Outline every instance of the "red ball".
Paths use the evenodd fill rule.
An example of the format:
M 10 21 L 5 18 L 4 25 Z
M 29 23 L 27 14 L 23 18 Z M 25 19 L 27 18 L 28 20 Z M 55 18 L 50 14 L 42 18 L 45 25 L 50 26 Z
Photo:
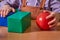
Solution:
M 36 22 L 39 28 L 45 30 L 49 30 L 50 29 L 48 23 L 48 22 L 52 20 L 54 18 L 46 19 L 46 18 L 50 13 L 46 11 L 47 12 L 44 11 L 40 13 L 37 17 Z

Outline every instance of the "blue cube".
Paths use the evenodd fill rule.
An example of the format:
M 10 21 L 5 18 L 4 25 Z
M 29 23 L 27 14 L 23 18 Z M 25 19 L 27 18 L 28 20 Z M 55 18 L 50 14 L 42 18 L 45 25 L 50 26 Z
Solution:
M 1 17 L 1 14 L 0 17 L 0 26 L 6 26 L 7 28 L 7 17 L 13 14 L 14 14 L 14 12 L 10 12 L 6 17 Z

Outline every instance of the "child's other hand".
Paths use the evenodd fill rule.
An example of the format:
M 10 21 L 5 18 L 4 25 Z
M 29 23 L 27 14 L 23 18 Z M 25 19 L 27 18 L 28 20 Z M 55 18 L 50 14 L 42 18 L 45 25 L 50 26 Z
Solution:
M 54 17 L 54 19 L 49 22 L 48 23 L 49 27 L 51 28 L 57 26 L 57 22 L 56 15 L 54 12 L 50 12 L 50 16 L 49 14 L 46 18 L 48 19 Z
M 15 12 L 15 9 L 9 6 L 9 5 L 5 5 L 0 9 L 0 13 L 1 17 L 5 17 L 7 14 L 8 16 L 8 14 L 10 11 Z

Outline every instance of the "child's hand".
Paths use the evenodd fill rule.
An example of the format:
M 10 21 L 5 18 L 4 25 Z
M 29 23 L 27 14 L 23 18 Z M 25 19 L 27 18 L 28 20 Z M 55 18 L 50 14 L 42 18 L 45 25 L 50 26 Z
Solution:
M 7 14 L 11 11 L 15 12 L 15 9 L 9 6 L 9 5 L 5 5 L 0 9 L 0 13 L 1 17 L 6 17 L 4 16 L 9 15 Z
M 48 19 L 54 17 L 54 19 L 52 21 L 48 22 L 48 24 L 50 28 L 53 27 L 57 26 L 57 20 L 55 16 L 55 13 L 54 12 L 50 12 L 50 15 L 46 17 Z

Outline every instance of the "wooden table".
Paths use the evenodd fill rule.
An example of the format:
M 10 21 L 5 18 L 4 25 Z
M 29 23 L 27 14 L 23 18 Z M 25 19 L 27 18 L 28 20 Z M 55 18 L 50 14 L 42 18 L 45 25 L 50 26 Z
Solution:
M 9 33 L 8 36 L 8 40 L 60 40 L 60 32 L 58 31 L 41 31 L 37 32 L 33 32 L 20 34 L 16 33 Z
M 23 33 L 8 33 L 8 40 L 60 40 L 60 31 L 41 31 L 37 26 L 34 19 L 33 21 L 32 19 L 31 23 L 31 27 L 28 28 L 25 32 L 26 33 L 21 34 Z M 58 25 L 59 25 L 59 24 L 58 23 Z M 57 28 L 57 30 L 58 30 L 58 29 Z
M 57 31 L 58 30 L 60 30 L 60 27 L 58 27 L 57 26 L 56 31 L 45 31 L 41 31 L 37 26 L 34 19 L 33 21 L 32 19 L 31 23 L 31 27 L 28 28 L 25 32 L 26 33 L 8 33 L 7 37 L 0 38 L 0 40 L 60 40 L 60 31 Z M 59 26 L 60 24 L 60 23 L 58 24 Z

